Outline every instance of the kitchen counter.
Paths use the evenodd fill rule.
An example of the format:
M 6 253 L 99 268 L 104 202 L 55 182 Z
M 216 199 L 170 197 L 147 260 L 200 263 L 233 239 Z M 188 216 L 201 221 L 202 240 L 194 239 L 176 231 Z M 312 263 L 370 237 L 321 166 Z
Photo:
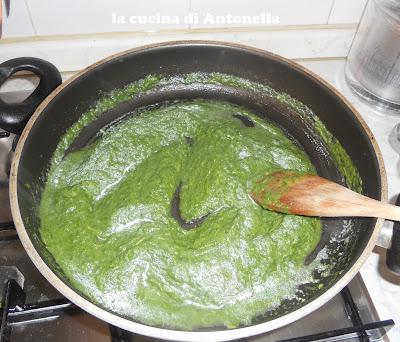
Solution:
M 394 203 L 396 197 L 400 192 L 400 141 L 396 139 L 393 133 L 393 129 L 396 124 L 400 123 L 400 115 L 382 113 L 377 111 L 356 96 L 347 85 L 344 76 L 344 71 L 345 59 L 338 60 L 328 60 L 300 61 L 299 63 L 320 76 L 331 84 L 345 96 L 359 112 L 369 126 L 375 137 L 381 150 L 386 168 L 388 184 L 388 199 L 390 203 Z M 395 342 L 400 341 L 400 278 L 389 272 L 385 264 L 386 249 L 376 246 L 373 252 L 361 269 L 362 276 L 378 312 L 380 319 L 393 319 L 397 325 L 388 333 L 391 342 Z M 380 241 L 383 245 L 388 243 L 392 227 L 391 223 L 385 222 L 384 226 L 381 233 Z

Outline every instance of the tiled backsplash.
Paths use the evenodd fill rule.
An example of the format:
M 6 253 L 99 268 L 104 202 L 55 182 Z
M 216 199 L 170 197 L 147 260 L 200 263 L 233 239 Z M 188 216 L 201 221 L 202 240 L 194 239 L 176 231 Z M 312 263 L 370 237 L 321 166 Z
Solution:
M 63 72 L 76 71 L 110 54 L 144 44 L 170 40 L 191 39 L 201 39 L 222 40 L 246 44 L 265 49 L 293 59 L 340 57 L 346 56 L 359 20 L 367 0 L 179 0 L 162 1 L 158 0 L 137 1 L 131 0 L 87 0 L 83 1 L 47 0 L 11 0 L 10 16 L 4 19 L 3 38 L 0 42 L 0 62 L 17 56 L 34 56 L 46 59 L 54 63 Z
M 367 2 L 366 0 L 334 0 L 334 4 L 328 20 L 328 24 L 333 24 L 354 23 L 358 23 Z
M 11 0 L 11 16 L 4 19 L 3 38 L 36 36 L 88 34 L 110 32 L 120 32 L 188 29 L 193 28 L 241 26 L 266 26 L 265 22 L 255 23 L 230 23 L 220 24 L 210 22 L 218 16 L 225 16 L 230 14 L 234 16 L 251 16 L 266 13 L 279 19 L 279 25 L 306 25 L 349 24 L 357 23 L 367 0 L 238 0 L 169 0 L 165 1 L 155 0 L 140 1 L 126 0 L 87 0 L 83 1 L 49 0 Z M 174 22 L 161 24 L 139 23 L 132 16 L 141 16 L 148 17 L 157 13 L 161 16 L 178 17 L 179 23 Z M 197 14 L 200 23 L 184 22 L 185 16 L 190 13 Z M 113 14 L 125 17 L 125 23 L 116 24 L 113 20 Z M 206 20 L 207 14 L 211 15 L 210 20 Z

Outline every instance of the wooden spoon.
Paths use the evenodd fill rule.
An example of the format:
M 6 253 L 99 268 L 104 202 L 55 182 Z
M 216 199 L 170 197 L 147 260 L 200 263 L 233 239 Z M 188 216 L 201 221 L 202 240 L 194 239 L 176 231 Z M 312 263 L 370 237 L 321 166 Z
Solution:
M 285 213 L 309 216 L 336 217 L 346 217 L 350 216 L 363 217 L 374 217 L 383 218 L 396 221 L 400 221 L 400 207 L 388 204 L 369 198 L 331 181 L 315 175 L 298 173 L 291 171 L 279 171 L 265 175 L 265 177 L 256 182 L 251 195 L 254 200 L 265 209 Z

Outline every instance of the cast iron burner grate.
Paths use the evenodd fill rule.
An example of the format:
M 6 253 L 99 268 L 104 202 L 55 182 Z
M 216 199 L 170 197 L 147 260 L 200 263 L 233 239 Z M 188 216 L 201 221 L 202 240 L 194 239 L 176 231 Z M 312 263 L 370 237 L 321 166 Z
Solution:
M 26 296 L 24 292 L 15 280 L 12 279 L 7 282 L 3 292 L 2 301 L 2 307 L 0 333 L 0 342 L 6 342 L 11 341 L 12 326 L 17 324 L 26 323 L 39 323 L 45 319 L 56 317 L 63 313 L 81 310 L 77 306 L 66 299 L 44 302 L 37 304 L 25 304 L 25 300 Z M 337 329 L 311 335 L 288 339 L 278 341 L 281 342 L 298 342 L 321 341 L 329 341 L 344 340 L 348 338 L 358 337 L 359 341 L 365 342 L 370 341 L 370 336 L 374 334 L 374 339 L 383 337 L 386 333 L 394 324 L 393 320 L 380 321 L 366 324 L 363 324 L 350 292 L 347 287 L 340 291 L 349 313 L 349 316 L 354 326 L 341 329 Z M 112 342 L 122 342 L 135 341 L 135 335 L 114 326 L 110 326 L 110 331 Z M 236 341 L 249 341 L 245 338 Z
M 5 131 L 1 132 L 0 133 L 0 138 L 6 138 L 10 136 L 10 133 L 8 132 L 3 132 Z

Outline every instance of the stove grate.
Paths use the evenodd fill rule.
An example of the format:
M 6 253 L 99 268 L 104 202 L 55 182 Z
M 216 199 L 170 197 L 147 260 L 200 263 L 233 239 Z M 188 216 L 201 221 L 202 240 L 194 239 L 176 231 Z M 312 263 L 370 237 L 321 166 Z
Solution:
M 17 240 L 18 240 L 18 236 L 14 225 L 13 222 L 6 222 L 4 223 L 0 223 L 0 242 L 4 241 Z
M 0 134 L 0 140 L 2 138 L 6 138 L 10 136 L 10 133 L 9 132 L 1 131 Z
M 46 319 L 56 318 L 63 313 L 82 310 L 66 299 L 42 302 L 35 304 L 25 304 L 26 295 L 22 289 L 15 280 L 12 279 L 7 281 L 3 291 L 1 311 L 0 334 L 0 342 L 7 342 L 11 341 L 12 326 L 17 324 L 38 323 Z M 351 338 L 357 338 L 361 342 L 375 341 L 385 336 L 387 332 L 394 324 L 394 320 L 387 320 L 364 324 L 359 314 L 357 306 L 354 301 L 349 289 L 346 287 L 341 292 L 349 316 L 354 326 L 290 339 L 282 340 L 278 342 L 299 342 L 322 341 L 332 341 L 345 340 Z M 135 335 L 117 327 L 110 325 L 110 333 L 112 342 L 124 342 L 135 341 Z M 249 340 L 245 338 L 237 341 L 244 342 Z

